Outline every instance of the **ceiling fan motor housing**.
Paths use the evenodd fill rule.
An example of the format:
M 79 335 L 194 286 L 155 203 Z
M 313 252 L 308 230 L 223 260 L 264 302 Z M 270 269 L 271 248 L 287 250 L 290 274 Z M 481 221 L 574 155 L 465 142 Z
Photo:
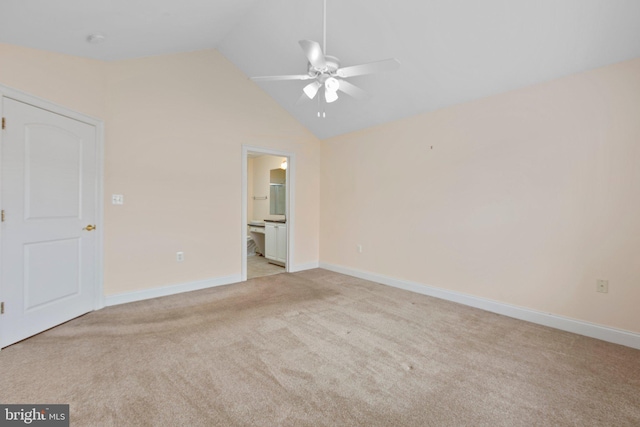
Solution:
M 336 57 L 325 55 L 325 59 L 326 67 L 322 68 L 318 68 L 309 63 L 308 66 L 308 75 L 319 78 L 321 82 L 332 76 L 335 76 L 340 66 L 340 61 Z

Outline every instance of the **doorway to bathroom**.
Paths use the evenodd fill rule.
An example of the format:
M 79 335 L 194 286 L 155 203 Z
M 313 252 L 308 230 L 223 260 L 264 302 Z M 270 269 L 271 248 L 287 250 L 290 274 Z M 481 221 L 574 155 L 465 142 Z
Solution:
M 293 214 L 292 191 L 294 172 L 294 157 L 292 153 L 250 146 L 243 146 L 242 242 L 242 280 L 282 273 L 289 271 L 291 255 L 291 246 L 293 231 Z

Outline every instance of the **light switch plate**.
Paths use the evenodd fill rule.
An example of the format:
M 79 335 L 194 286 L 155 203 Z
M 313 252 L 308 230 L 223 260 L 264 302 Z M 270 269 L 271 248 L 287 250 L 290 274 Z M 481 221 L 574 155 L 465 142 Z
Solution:
M 112 204 L 115 205 L 123 205 L 124 203 L 124 196 L 122 195 L 113 194 L 112 197 Z

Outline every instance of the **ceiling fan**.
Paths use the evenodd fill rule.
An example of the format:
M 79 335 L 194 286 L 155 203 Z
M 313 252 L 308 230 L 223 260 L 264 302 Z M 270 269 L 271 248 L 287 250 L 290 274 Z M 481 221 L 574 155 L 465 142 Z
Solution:
M 305 96 L 313 100 L 322 88 L 327 104 L 338 100 L 338 91 L 343 92 L 357 99 L 363 99 L 368 95 L 365 91 L 345 80 L 346 78 L 392 70 L 399 67 L 400 62 L 394 58 L 341 68 L 338 58 L 326 55 L 326 0 L 324 0 L 323 19 L 323 47 L 317 42 L 309 40 L 300 40 L 299 43 L 308 59 L 307 74 L 252 77 L 252 81 L 276 81 L 299 80 L 313 80 L 303 88 L 303 100 Z

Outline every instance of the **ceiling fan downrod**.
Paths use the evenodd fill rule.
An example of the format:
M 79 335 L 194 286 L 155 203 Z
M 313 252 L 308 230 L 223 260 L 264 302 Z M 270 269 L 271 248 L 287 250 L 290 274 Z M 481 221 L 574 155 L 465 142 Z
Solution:
M 327 10 L 327 0 L 324 0 L 323 5 L 323 51 L 326 55 L 327 50 L 326 49 L 326 30 Z

